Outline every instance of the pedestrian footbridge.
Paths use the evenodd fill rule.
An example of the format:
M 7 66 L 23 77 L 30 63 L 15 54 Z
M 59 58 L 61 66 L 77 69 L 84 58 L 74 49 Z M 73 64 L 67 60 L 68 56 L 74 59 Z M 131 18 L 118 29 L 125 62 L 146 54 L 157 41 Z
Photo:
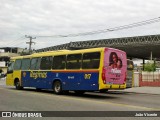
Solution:
M 37 49 L 36 52 L 40 52 L 56 50 L 67 49 L 82 49 L 86 48 L 103 47 L 110 47 L 119 49 L 123 50 L 127 52 L 127 57 L 138 58 L 145 59 L 149 59 L 152 54 L 152 56 L 153 58 L 160 59 L 160 36 L 159 34 L 157 35 L 150 35 L 144 36 L 126 37 L 120 38 L 106 39 L 94 40 L 84 41 L 72 42 L 60 45 L 48 47 L 40 49 Z

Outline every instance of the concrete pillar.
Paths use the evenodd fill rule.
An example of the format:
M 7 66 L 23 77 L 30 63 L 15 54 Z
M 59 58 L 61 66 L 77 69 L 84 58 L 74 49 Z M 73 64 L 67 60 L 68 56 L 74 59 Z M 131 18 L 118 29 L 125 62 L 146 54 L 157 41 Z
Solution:
M 140 75 L 140 73 L 138 72 L 134 72 L 134 85 L 132 86 L 137 87 L 139 87 Z

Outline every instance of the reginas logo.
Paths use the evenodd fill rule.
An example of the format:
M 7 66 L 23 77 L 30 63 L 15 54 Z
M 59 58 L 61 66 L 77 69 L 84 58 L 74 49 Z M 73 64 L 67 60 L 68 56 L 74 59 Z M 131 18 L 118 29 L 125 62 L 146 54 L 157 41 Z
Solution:
M 35 79 L 40 78 L 47 78 L 47 72 L 43 72 L 39 71 L 35 72 L 31 71 L 30 73 L 30 77 Z

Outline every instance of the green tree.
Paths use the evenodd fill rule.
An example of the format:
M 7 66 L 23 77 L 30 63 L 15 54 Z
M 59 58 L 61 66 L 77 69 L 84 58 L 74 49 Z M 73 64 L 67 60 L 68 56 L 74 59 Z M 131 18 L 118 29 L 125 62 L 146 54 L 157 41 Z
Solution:
M 155 63 L 152 63 L 148 61 L 144 66 L 144 71 L 152 72 L 156 70 L 156 67 Z

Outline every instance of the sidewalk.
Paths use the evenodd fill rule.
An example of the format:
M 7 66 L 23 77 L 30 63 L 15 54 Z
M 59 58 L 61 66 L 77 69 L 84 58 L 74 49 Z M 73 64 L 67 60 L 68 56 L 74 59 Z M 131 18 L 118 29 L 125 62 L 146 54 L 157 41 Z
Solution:
M 140 93 L 151 94 L 159 94 L 160 96 L 160 87 L 147 87 L 149 86 L 145 87 L 144 86 L 142 87 L 135 87 L 126 89 L 123 91 L 128 92 Z

